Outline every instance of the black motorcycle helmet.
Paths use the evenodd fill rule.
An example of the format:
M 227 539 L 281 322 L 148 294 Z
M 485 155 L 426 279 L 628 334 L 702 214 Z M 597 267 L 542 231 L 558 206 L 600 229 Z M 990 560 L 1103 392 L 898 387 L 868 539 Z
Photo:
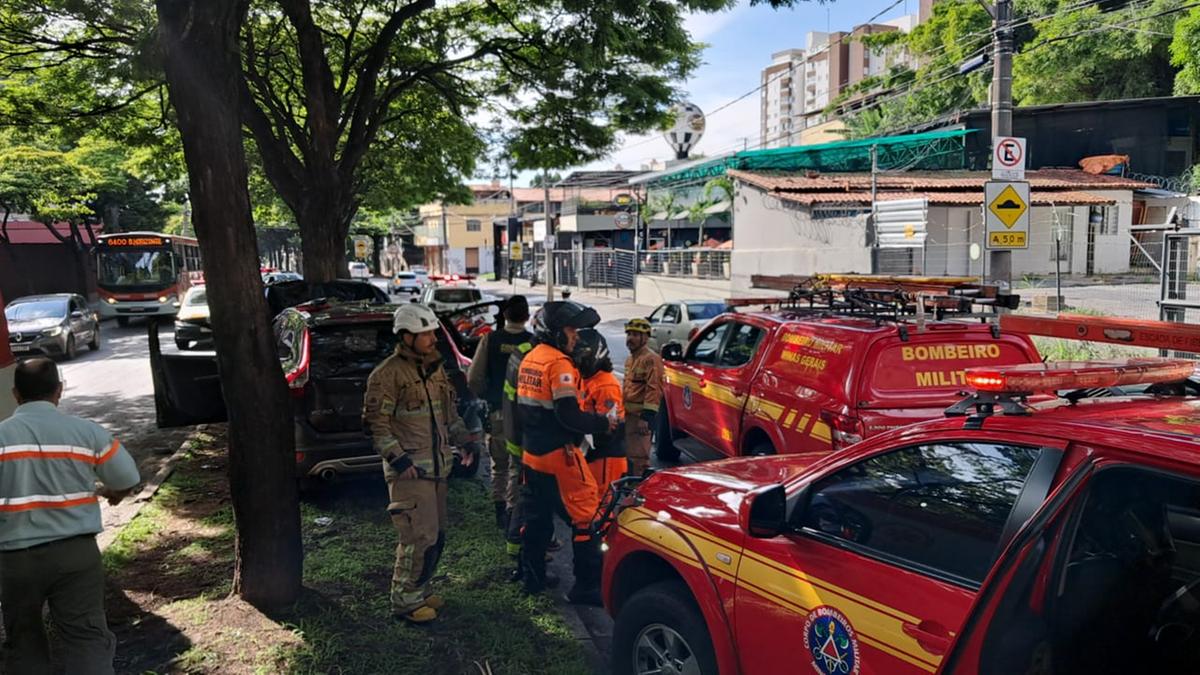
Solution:
M 606 340 L 600 332 L 592 328 L 579 330 L 577 343 L 571 355 L 573 361 L 583 378 L 589 378 L 595 375 L 601 368 L 602 361 L 608 359 L 609 351 Z
M 567 340 L 564 329 L 569 328 L 581 329 L 592 328 L 600 322 L 599 314 L 592 308 L 573 301 L 552 301 L 544 304 L 534 321 L 535 335 L 539 341 L 565 351 Z

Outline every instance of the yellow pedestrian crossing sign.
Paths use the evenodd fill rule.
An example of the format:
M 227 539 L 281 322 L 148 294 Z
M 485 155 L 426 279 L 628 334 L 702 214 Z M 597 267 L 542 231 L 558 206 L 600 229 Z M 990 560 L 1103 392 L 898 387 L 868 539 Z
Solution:
M 1028 242 L 1030 206 L 1029 184 L 1025 182 L 991 181 L 985 184 L 985 199 L 986 243 L 988 249 L 1021 249 L 1028 248 Z

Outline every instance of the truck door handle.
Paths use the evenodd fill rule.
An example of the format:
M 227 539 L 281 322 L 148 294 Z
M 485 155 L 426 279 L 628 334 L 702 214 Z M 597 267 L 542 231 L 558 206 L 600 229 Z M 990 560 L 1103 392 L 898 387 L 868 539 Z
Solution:
M 941 655 L 947 652 L 951 643 L 951 638 L 947 630 L 941 625 L 934 621 L 925 620 L 917 624 L 902 622 L 902 629 L 904 633 L 915 639 L 924 650 L 932 654 Z

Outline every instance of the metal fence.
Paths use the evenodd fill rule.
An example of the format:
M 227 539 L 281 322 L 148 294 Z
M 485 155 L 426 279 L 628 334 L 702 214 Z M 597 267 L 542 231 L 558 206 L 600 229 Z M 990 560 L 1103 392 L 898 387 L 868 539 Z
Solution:
M 726 280 L 731 278 L 731 251 L 720 249 L 673 249 L 643 252 L 641 263 L 641 273 L 664 276 L 717 280 Z
M 544 283 L 546 271 L 545 260 L 545 253 L 540 245 L 524 244 L 522 250 L 522 254 L 519 259 L 512 260 L 508 250 L 503 251 L 496 267 L 496 280 L 520 279 L 528 281 L 534 284 Z
M 632 291 L 635 286 L 635 254 L 632 250 L 612 249 L 576 249 L 564 251 L 552 251 L 556 285 L 561 286 L 613 293 L 620 296 L 622 291 Z

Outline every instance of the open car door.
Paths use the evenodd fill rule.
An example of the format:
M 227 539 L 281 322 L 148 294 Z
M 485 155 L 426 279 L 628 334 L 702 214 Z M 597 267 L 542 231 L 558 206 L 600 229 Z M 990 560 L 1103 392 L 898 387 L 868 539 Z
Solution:
M 159 428 L 176 427 L 226 421 L 227 414 L 222 392 L 215 353 L 210 351 L 161 351 L 158 322 L 150 321 L 148 325 L 149 352 L 155 400 L 156 422 Z
M 455 345 L 461 353 L 469 358 L 474 357 L 474 352 L 483 334 L 499 329 L 502 325 L 501 314 L 505 300 L 491 300 L 448 311 L 435 312 L 455 341 Z

